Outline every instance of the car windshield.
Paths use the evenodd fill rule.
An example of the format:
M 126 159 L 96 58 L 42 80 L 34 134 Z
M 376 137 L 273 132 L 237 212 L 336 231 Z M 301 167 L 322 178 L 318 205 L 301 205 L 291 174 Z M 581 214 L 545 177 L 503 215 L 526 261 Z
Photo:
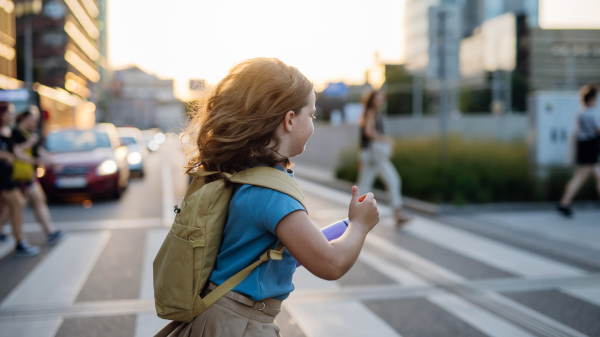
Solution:
M 86 151 L 92 150 L 98 148 L 111 148 L 110 138 L 106 132 L 97 131 L 71 130 L 69 131 L 63 131 L 51 133 L 47 139 L 46 145 L 49 151 L 54 152 L 63 152 Z
M 127 145 L 136 144 L 136 141 L 134 137 L 120 137 L 121 144 L 123 145 Z

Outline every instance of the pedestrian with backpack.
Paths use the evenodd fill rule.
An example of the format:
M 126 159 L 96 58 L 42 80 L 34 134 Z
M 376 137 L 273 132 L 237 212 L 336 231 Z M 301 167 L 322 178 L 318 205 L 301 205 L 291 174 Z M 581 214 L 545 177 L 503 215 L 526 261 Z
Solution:
M 292 277 L 298 262 L 318 277 L 329 280 L 339 279 L 349 270 L 357 259 L 367 234 L 380 220 L 374 196 L 370 193 L 359 199 L 358 187 L 353 187 L 349 208 L 349 226 L 341 237 L 329 242 L 308 216 L 301 189 L 294 180 L 289 159 L 301 154 L 314 130 L 315 94 L 311 82 L 295 68 L 273 58 L 256 58 L 238 63 L 229 72 L 198 104 L 189 130 L 196 139 L 187 171 L 193 178 L 172 226 L 154 261 L 154 279 L 155 303 L 158 317 L 174 320 L 154 336 L 156 337 L 227 336 L 231 337 L 280 336 L 275 318 L 281 310 L 282 302 L 294 289 Z

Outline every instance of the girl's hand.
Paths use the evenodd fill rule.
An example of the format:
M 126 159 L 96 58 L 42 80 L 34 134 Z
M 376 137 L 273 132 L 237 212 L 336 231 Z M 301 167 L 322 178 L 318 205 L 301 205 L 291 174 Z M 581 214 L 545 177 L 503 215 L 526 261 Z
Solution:
M 359 198 L 359 191 L 357 186 L 353 186 L 352 191 L 352 198 L 349 207 L 349 219 L 351 223 L 357 225 L 367 233 L 379 222 L 379 214 L 374 196 L 371 192 L 368 193 Z

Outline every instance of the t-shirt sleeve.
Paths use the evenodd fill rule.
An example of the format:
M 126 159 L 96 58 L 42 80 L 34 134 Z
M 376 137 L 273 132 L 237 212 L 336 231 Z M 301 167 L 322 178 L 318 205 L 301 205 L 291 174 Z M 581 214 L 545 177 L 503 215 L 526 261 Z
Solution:
M 18 130 L 13 130 L 11 138 L 13 144 L 20 144 L 26 141 L 27 140 L 22 133 Z
M 257 223 L 264 227 L 268 231 L 274 234 L 277 225 L 282 218 L 291 213 L 298 210 L 305 210 L 301 203 L 292 197 L 284 193 L 263 187 L 251 186 L 252 193 L 249 195 L 248 202 L 249 212 Z

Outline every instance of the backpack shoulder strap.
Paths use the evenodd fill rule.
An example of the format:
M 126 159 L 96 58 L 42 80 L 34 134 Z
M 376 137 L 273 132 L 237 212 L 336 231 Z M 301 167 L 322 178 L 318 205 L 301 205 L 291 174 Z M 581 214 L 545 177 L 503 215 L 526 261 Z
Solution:
M 230 181 L 235 183 L 259 186 L 272 189 L 288 195 L 297 200 L 307 210 L 304 201 L 303 193 L 297 182 L 284 172 L 273 168 L 260 166 L 244 170 L 236 173 L 232 175 L 226 174 Z M 193 314 L 194 318 L 213 304 L 240 283 L 256 268 L 265 261 L 272 260 L 281 260 L 283 252 L 285 248 L 281 242 L 273 250 L 269 249 L 261 255 L 259 260 L 239 272 L 224 282 L 203 298 L 198 297 L 194 305 Z M 200 173 L 195 176 L 202 176 L 215 173 L 209 172 L 206 173 Z
M 274 168 L 263 166 L 257 166 L 236 173 L 228 178 L 235 183 L 259 186 L 275 190 L 288 195 L 300 202 L 304 209 L 308 212 L 301 189 L 297 182 L 286 173 Z

